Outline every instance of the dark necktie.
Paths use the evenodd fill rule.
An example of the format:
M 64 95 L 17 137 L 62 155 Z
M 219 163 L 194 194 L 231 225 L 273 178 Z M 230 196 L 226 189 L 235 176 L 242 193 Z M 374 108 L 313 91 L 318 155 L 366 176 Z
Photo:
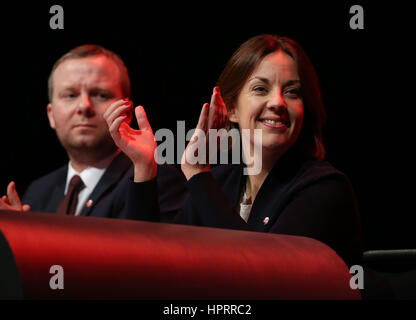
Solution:
M 69 184 L 68 191 L 64 198 L 59 205 L 56 212 L 62 214 L 74 215 L 75 213 L 76 208 L 78 200 L 78 197 L 79 193 L 85 186 L 81 179 L 79 175 L 74 175 L 71 180 Z

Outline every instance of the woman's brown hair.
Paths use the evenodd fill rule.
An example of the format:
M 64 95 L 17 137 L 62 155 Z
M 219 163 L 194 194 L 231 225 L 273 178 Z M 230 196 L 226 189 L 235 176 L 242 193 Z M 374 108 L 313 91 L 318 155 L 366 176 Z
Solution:
M 217 84 L 220 88 L 223 99 L 228 109 L 233 108 L 240 93 L 246 81 L 266 55 L 281 50 L 294 59 L 297 65 L 301 84 L 301 93 L 305 108 L 303 124 L 301 132 L 294 147 L 296 147 L 309 156 L 322 160 L 325 156 L 325 150 L 322 135 L 322 128 L 326 118 L 326 112 L 322 101 L 318 78 L 314 68 L 310 60 L 300 45 L 290 38 L 266 34 L 253 37 L 242 44 L 232 56 L 227 63 L 217 82 Z

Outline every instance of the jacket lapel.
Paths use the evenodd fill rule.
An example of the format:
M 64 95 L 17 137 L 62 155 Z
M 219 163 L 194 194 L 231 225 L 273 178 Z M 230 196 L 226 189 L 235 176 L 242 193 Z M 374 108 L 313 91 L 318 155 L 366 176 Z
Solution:
M 88 198 L 88 201 L 91 200 L 93 204 L 89 207 L 85 206 L 84 207 L 79 215 L 84 216 L 90 215 L 92 210 L 103 195 L 111 188 L 116 184 L 117 184 L 122 177 L 124 173 L 128 170 L 131 165 L 131 161 L 124 153 L 120 153 L 111 163 L 101 178 L 91 194 Z
M 268 230 L 269 228 L 279 216 L 283 205 L 285 205 L 284 200 L 289 189 L 292 185 L 296 177 L 296 173 L 305 161 L 304 157 L 299 155 L 292 151 L 283 156 L 274 166 L 268 175 L 260 188 L 253 204 L 249 218 L 248 223 L 254 230 L 263 232 Z
M 67 165 L 63 167 L 62 167 L 59 172 L 56 178 L 56 182 L 52 191 L 49 199 L 44 210 L 44 211 L 49 212 L 56 212 L 58 206 L 63 199 L 68 169 L 68 165 Z
M 238 165 L 233 165 L 232 169 L 227 176 L 225 183 L 223 183 L 222 189 L 224 193 L 231 202 L 233 206 L 238 212 L 239 205 L 242 189 L 245 184 L 247 176 L 243 176 L 243 170 L 244 168 L 242 164 Z

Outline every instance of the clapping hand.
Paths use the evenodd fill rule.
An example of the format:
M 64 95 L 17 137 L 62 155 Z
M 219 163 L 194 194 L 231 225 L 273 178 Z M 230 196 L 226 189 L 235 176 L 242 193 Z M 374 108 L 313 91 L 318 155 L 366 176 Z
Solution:
M 221 96 L 219 87 L 215 87 L 212 95 L 210 104 L 206 103 L 203 105 L 195 132 L 187 146 L 181 160 L 181 168 L 185 176 L 188 180 L 197 173 L 210 171 L 209 161 L 206 161 L 209 153 L 209 129 L 214 129 L 218 130 L 224 128 L 228 121 L 228 113 L 224 102 Z M 192 163 L 191 158 L 195 157 L 197 151 L 202 149 L 206 151 L 206 159 L 204 159 L 204 163 Z M 204 135 L 205 139 L 200 136 Z M 218 148 L 218 140 L 217 142 L 217 150 Z
M 30 206 L 27 204 L 22 205 L 20 198 L 16 190 L 15 184 L 12 180 L 12 182 L 10 182 L 7 188 L 7 195 L 2 196 L 0 200 L 0 210 L 1 210 L 24 211 L 26 211 L 24 212 L 30 211 Z
M 157 171 L 157 166 L 155 158 L 155 151 L 157 146 L 152 129 L 148 121 L 143 107 L 139 106 L 135 108 L 135 113 L 140 130 L 136 130 L 130 127 L 128 113 L 133 107 L 133 103 L 127 99 L 123 99 L 115 102 L 109 106 L 103 116 L 108 125 L 110 133 L 116 145 L 130 158 L 134 165 L 134 182 L 141 182 L 150 180 L 156 177 Z

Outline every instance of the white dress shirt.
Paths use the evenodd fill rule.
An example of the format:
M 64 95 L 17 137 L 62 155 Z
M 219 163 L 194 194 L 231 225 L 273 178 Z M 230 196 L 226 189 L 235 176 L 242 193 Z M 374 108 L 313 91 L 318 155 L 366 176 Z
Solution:
M 120 151 L 117 151 L 116 153 L 83 170 L 81 173 L 77 172 L 72 166 L 71 162 L 69 160 L 67 177 L 64 194 L 66 195 L 69 185 L 71 178 L 75 175 L 79 175 L 81 178 L 85 186 L 79 193 L 78 198 L 77 206 L 75 211 L 75 215 L 78 216 L 89 199 L 89 197 L 101 178 L 112 161 L 116 157 Z
M 240 215 L 243 219 L 246 223 L 247 222 L 251 211 L 252 205 L 249 201 L 250 200 L 247 196 L 245 192 L 244 191 L 242 202 L 241 200 L 240 207 Z

